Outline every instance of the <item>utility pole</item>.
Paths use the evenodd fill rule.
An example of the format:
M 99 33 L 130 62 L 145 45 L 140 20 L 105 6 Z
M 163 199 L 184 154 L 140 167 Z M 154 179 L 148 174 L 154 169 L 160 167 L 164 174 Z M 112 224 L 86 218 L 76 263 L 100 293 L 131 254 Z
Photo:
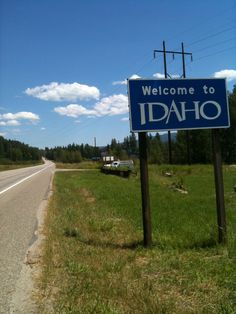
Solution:
M 183 41 L 181 45 L 182 49 L 182 60 L 183 74 L 183 78 L 186 78 L 185 61 L 185 54 L 187 54 L 191 56 L 191 61 L 193 60 L 192 53 L 185 53 L 184 48 L 184 46 Z M 189 130 L 186 130 L 186 137 L 187 153 L 187 160 L 189 166 L 191 164 L 190 153 L 190 141 Z
M 154 58 L 156 57 L 156 53 L 163 53 L 164 67 L 164 71 L 165 79 L 167 79 L 169 75 L 168 74 L 167 69 L 166 54 L 171 52 L 167 51 L 166 50 L 165 45 L 165 41 L 163 41 L 163 50 L 154 50 Z M 168 131 L 168 144 L 169 160 L 169 164 L 172 164 L 172 146 L 171 137 L 171 133 L 172 132 Z
M 165 41 L 163 41 L 163 50 L 154 50 L 154 58 L 156 57 L 156 53 L 161 53 L 163 54 L 164 64 L 164 71 L 165 79 L 169 78 L 167 77 L 171 78 L 172 77 L 168 74 L 167 69 L 166 54 L 172 54 L 173 60 L 176 53 L 177 54 L 181 54 L 182 56 L 182 62 L 183 72 L 182 77 L 185 78 L 186 78 L 185 62 L 185 55 L 190 55 L 191 57 L 191 62 L 192 60 L 192 53 L 186 52 L 184 50 L 184 45 L 182 42 L 182 50 L 180 51 L 170 51 L 166 50 L 165 43 Z M 172 148 L 171 137 L 171 133 L 172 132 L 168 131 L 168 143 L 169 159 L 169 163 L 172 164 Z M 189 139 L 189 133 L 185 133 L 187 134 L 187 153 L 188 163 L 190 163 L 190 158 Z

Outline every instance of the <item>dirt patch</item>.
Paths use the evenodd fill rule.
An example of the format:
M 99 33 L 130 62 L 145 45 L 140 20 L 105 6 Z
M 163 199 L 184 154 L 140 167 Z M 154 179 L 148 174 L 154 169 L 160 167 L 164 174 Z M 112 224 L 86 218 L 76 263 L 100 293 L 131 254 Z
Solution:
M 85 202 L 89 203 L 93 203 L 97 200 L 95 198 L 90 191 L 84 188 L 83 187 L 80 191 L 81 195 L 84 197 L 85 201 Z

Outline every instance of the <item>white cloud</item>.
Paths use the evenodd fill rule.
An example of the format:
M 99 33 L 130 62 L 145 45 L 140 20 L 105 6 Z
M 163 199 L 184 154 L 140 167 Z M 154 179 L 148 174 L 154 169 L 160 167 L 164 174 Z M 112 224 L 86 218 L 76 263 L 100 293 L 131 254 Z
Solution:
M 5 137 L 6 135 L 6 133 L 0 133 L 0 136 Z
M 161 73 L 156 73 L 152 75 L 156 78 L 161 78 L 159 79 L 165 78 L 165 75 Z
M 47 129 L 45 127 L 41 127 L 42 132 L 43 131 Z
M 215 72 L 213 76 L 216 78 L 227 78 L 227 81 L 231 81 L 236 80 L 236 70 L 230 69 L 226 69 L 224 70 L 220 70 L 222 71 Z
M 165 78 L 165 75 L 161 73 L 157 73 L 153 74 L 153 77 L 160 79 L 161 79 Z M 173 78 L 180 78 L 180 75 L 176 74 L 170 75 L 171 77 L 171 78 L 175 79 Z
M 93 99 L 98 100 L 100 96 L 100 92 L 98 88 L 91 86 L 80 84 L 76 82 L 70 84 L 53 82 L 48 85 L 44 85 L 31 88 L 27 88 L 25 91 L 26 94 L 37 98 L 42 100 L 49 101 L 67 101 L 86 100 Z
M 128 111 L 128 98 L 127 96 L 122 94 L 117 94 L 119 95 L 114 95 L 102 98 L 100 101 L 95 104 L 93 108 L 89 109 L 81 105 L 75 104 L 71 104 L 67 106 L 63 107 L 59 107 L 53 108 L 55 112 L 61 115 L 77 118 L 81 116 L 95 117 L 99 117 L 107 115 L 111 116 L 115 115 L 126 114 Z
M 16 120 L 8 120 L 6 121 L 0 121 L 0 126 L 16 126 L 20 125 L 20 122 Z
M 129 121 L 129 117 L 125 117 L 120 120 L 124 122 Z
M 127 85 L 127 80 L 122 80 L 124 81 L 115 81 L 111 84 L 114 85 Z
M 122 80 L 124 81 L 116 81 L 111 84 L 113 85 L 127 85 L 127 80 Z M 165 75 L 161 73 L 157 73 L 153 74 L 153 77 L 159 79 L 164 79 L 165 77 Z M 129 78 L 132 79 L 137 79 L 142 78 L 138 75 L 134 74 Z M 172 79 L 173 78 L 180 78 L 180 75 L 176 74 L 172 74 L 174 75 L 170 75 Z
M 39 120 L 39 116 L 31 112 L 19 112 L 14 114 L 12 113 L 0 114 L 0 119 L 7 120 L 18 120 L 23 119 L 33 121 L 31 122 Z
M 117 94 L 119 95 L 113 95 L 108 97 L 102 98 L 100 102 L 96 103 L 96 104 L 94 108 L 97 113 L 98 116 L 109 115 L 111 116 L 114 115 L 124 114 L 128 112 L 128 98 L 127 96 L 122 94 Z
M 126 80 L 120 81 L 116 81 L 111 84 L 113 85 L 127 85 L 127 78 Z M 137 79 L 141 77 L 135 74 L 134 74 L 130 77 L 128 78 L 131 79 Z
M 115 81 L 111 84 L 114 85 L 126 85 L 127 84 L 127 80 L 122 80 L 124 81 Z
M 76 118 L 82 115 L 88 115 L 86 116 L 92 115 L 90 116 L 96 115 L 96 114 L 95 110 L 92 110 L 88 109 L 81 105 L 75 104 L 71 104 L 65 107 L 58 107 L 54 108 L 54 111 L 59 114 L 62 115 Z
M 31 122 L 31 123 L 35 123 L 36 122 L 40 119 L 39 116 L 31 112 L 20 112 L 16 113 L 12 113 L 0 114 L 0 126 L 17 126 L 21 125 L 20 121 L 18 120 L 27 120 Z
M 180 78 L 180 75 L 176 74 L 174 74 L 170 76 L 172 77 L 170 78 L 174 78 L 172 79 L 176 78 Z

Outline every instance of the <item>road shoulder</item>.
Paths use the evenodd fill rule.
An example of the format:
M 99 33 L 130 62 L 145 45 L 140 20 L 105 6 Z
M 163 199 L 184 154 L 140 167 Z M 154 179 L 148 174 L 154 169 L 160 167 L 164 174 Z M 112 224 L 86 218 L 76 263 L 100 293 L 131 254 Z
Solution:
M 13 294 L 10 306 L 10 314 L 16 313 L 19 314 L 34 314 L 38 313 L 38 309 L 34 297 L 37 293 L 37 288 L 36 281 L 41 272 L 40 265 L 40 260 L 42 255 L 41 250 L 42 244 L 44 239 L 43 230 L 44 221 L 46 216 L 47 210 L 48 202 L 52 194 L 52 185 L 53 181 L 54 173 L 52 173 L 50 184 L 50 186 L 44 200 L 41 203 L 38 209 L 37 214 L 37 228 L 35 234 L 36 239 L 33 243 L 28 249 L 23 263 L 19 278 L 18 278 L 15 290 Z

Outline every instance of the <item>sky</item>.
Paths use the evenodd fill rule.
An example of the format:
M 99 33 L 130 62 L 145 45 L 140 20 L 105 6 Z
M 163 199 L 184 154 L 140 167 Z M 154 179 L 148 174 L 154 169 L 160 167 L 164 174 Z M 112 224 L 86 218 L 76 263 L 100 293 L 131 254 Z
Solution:
M 42 148 L 46 147 L 65 146 L 73 143 L 94 145 L 96 139 L 97 146 L 108 145 L 113 137 L 122 142 L 130 132 L 126 78 L 164 78 L 163 54 L 153 54 L 155 49 L 162 50 L 164 40 L 167 50 L 181 51 L 181 45 L 183 41 L 185 51 L 193 54 L 193 60 L 186 54 L 186 78 L 204 78 L 223 77 L 227 78 L 227 89 L 231 91 L 236 82 L 236 0 L 217 1 L 213 0 L 116 0 L 0 0 L 0 135 L 8 139 L 18 140 L 30 145 Z M 167 72 L 173 78 L 182 76 L 182 60 L 180 55 L 174 56 L 167 54 Z

